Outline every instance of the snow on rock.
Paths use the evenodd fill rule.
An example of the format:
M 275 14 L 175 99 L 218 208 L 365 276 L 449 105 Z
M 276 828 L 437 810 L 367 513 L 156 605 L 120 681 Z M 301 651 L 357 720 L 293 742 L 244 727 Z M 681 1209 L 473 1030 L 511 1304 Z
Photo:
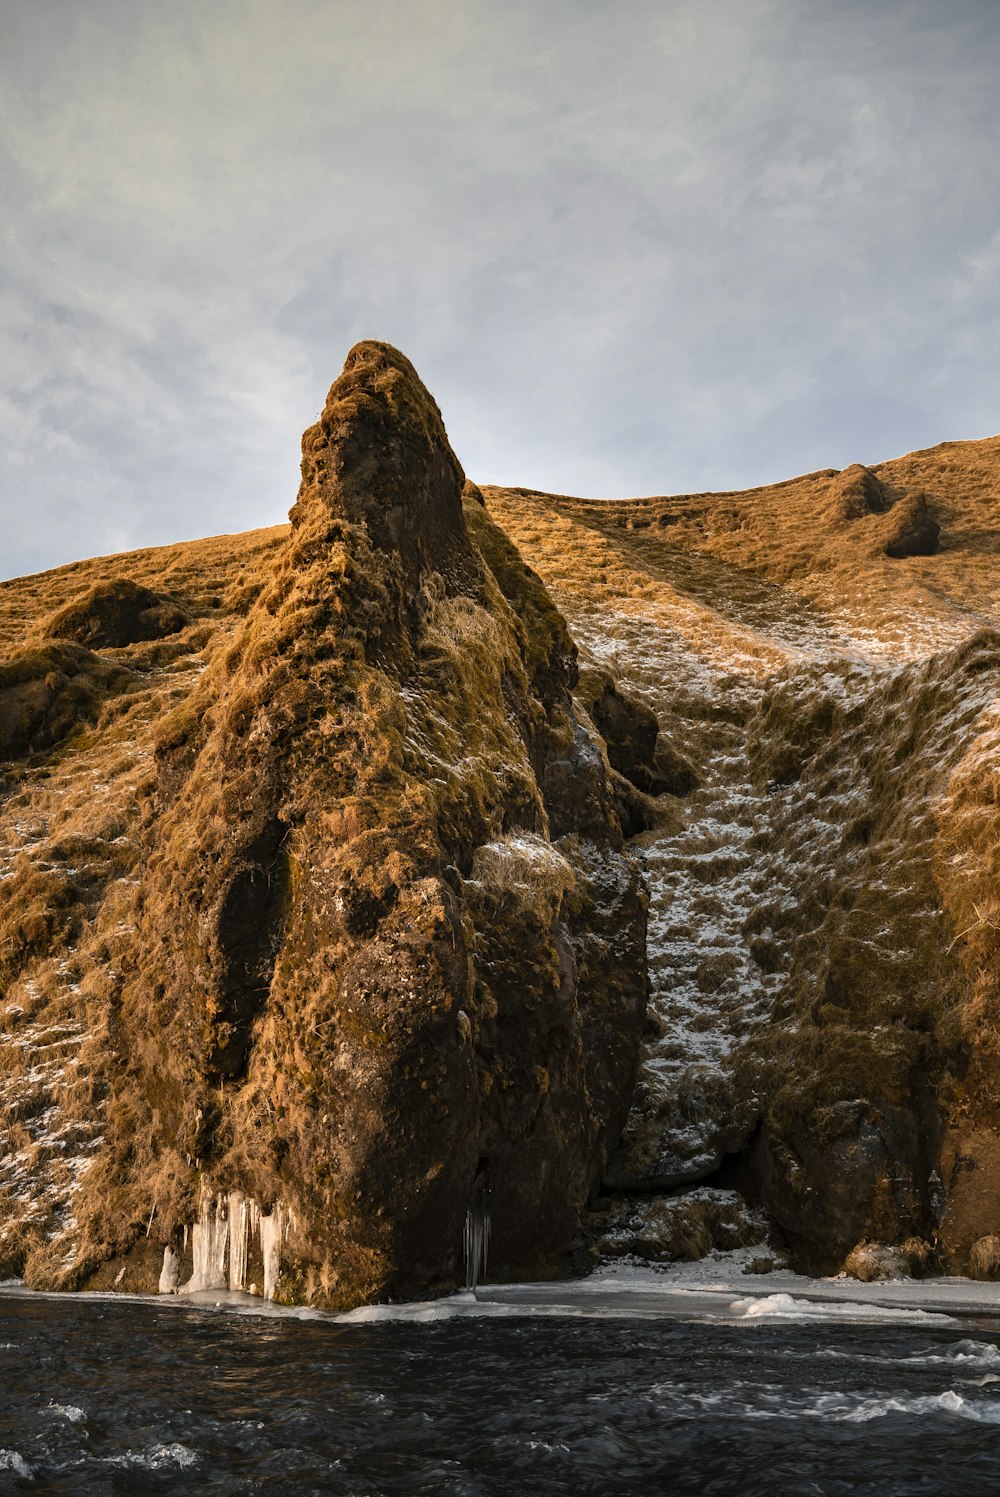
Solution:
M 610 674 L 618 689 L 655 711 L 661 733 L 696 767 L 697 785 L 689 794 L 658 801 L 659 823 L 634 839 L 649 890 L 650 1016 L 633 1106 L 604 1183 L 630 1199 L 707 1180 L 739 1155 L 743 1185 L 766 1194 L 766 1206 L 813 1269 L 841 1262 L 856 1241 L 880 1237 L 926 1249 L 935 1234 L 919 1094 L 935 1007 L 956 981 L 953 940 L 977 944 L 1000 926 L 989 847 L 1000 667 L 990 545 L 979 544 L 989 502 L 968 497 L 995 490 L 995 457 L 989 444 L 967 444 L 968 480 L 932 451 L 887 466 L 887 504 L 898 494 L 891 471 L 921 470 L 920 486 L 950 492 L 955 525 L 965 504 L 965 548 L 920 562 L 887 562 L 877 513 L 846 524 L 825 515 L 831 474 L 816 474 L 767 491 L 607 503 L 488 488 L 486 500 L 548 585 L 580 646 L 582 664 Z M 965 1241 L 994 1228 L 978 1221 L 953 1228 L 959 1264 Z M 956 1158 L 979 1141 L 951 1145 Z M 948 816 L 959 835 L 941 837 Z

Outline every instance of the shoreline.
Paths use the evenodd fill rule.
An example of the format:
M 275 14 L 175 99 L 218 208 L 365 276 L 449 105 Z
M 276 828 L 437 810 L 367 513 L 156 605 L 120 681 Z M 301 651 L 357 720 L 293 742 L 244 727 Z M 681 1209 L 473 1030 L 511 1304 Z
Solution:
M 219 1311 L 276 1319 L 311 1320 L 339 1326 L 399 1321 L 426 1322 L 469 1317 L 552 1316 L 726 1321 L 735 1325 L 790 1320 L 956 1324 L 968 1320 L 1000 1321 L 1000 1284 L 960 1278 L 900 1279 L 867 1282 L 846 1278 L 813 1278 L 778 1269 L 766 1275 L 744 1274 L 738 1252 L 659 1270 L 627 1264 L 602 1268 L 585 1278 L 556 1281 L 490 1284 L 433 1300 L 365 1305 L 343 1313 L 306 1306 L 287 1306 L 229 1289 L 205 1289 L 192 1294 L 131 1295 L 105 1291 L 60 1292 L 32 1290 L 18 1280 L 0 1283 L 0 1298 L 122 1303 Z

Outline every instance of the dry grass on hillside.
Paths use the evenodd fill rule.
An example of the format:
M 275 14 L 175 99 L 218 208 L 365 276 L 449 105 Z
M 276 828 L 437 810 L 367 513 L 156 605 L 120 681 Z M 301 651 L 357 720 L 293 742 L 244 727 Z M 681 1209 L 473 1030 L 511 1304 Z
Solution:
M 789 1235 L 816 1262 L 822 1240 L 935 1235 L 930 1174 L 935 1167 L 945 1181 L 944 1248 L 958 1265 L 1000 1204 L 989 1142 L 1000 1128 L 997 874 L 1000 669 L 1000 437 L 977 443 L 950 443 L 867 469 L 818 473 L 749 492 L 600 502 L 519 490 L 483 489 L 492 511 L 548 585 L 580 644 L 584 669 L 604 670 L 655 710 L 667 738 L 692 758 L 702 782 L 681 805 L 684 818 L 641 839 L 651 888 L 650 931 L 654 1013 L 635 1108 L 611 1179 L 621 1189 L 706 1178 L 730 1150 L 747 1146 L 758 1184 Z M 898 558 L 899 539 L 917 513 L 941 526 L 935 553 Z
M 262 583 L 262 564 L 282 541 L 288 527 L 100 558 L 0 584 L 0 723 L 34 723 L 35 742 L 20 745 L 28 754 L 0 764 L 0 1093 L 0 1192 L 11 1204 L 6 1228 L 0 1229 L 0 1274 L 18 1270 L 27 1249 L 54 1236 L 54 1257 L 74 1225 L 73 1203 L 81 1179 L 105 1131 L 110 980 L 131 935 L 128 910 L 143 870 L 138 860 L 142 820 L 155 784 L 152 752 L 163 721 L 188 700 L 216 646 L 228 638 Z M 99 586 L 124 580 L 152 589 L 178 603 L 191 622 L 166 637 L 95 652 L 81 645 L 48 642 L 52 621 Z M 24 685 L 37 696 L 38 714 L 25 714 Z M 67 659 L 79 667 L 67 676 Z
M 607 502 L 548 495 L 532 490 L 483 489 L 520 536 L 533 529 L 527 552 L 547 577 L 560 567 L 560 535 L 563 520 L 615 536 L 616 544 L 629 559 L 651 562 L 678 551 L 716 559 L 783 587 L 791 595 L 814 605 L 841 631 L 880 648 L 932 645 L 935 627 L 955 638 L 969 629 L 962 616 L 996 619 L 996 580 L 1000 554 L 1000 440 L 999 436 L 976 442 L 947 442 L 868 469 L 883 489 L 890 508 L 879 514 L 862 504 L 854 517 L 844 492 L 860 489 L 866 469 L 824 470 L 772 485 L 740 492 L 654 497 Z M 898 507 L 921 494 L 941 527 L 940 548 L 933 556 L 907 558 L 901 567 L 884 553 L 897 527 Z M 615 585 L 606 563 L 590 578 L 574 573 L 577 586 Z M 696 578 L 679 584 L 695 599 L 701 591 Z
M 840 1214 L 844 1233 L 930 1236 L 927 1170 L 935 1160 L 948 1197 L 941 1239 L 960 1267 L 974 1242 L 992 1237 L 1000 1183 L 990 1160 L 1000 1126 L 998 826 L 1000 664 L 995 647 L 1000 593 L 1000 440 L 946 444 L 864 470 L 826 471 L 746 492 L 605 502 L 486 488 L 486 503 L 567 616 L 590 680 L 609 675 L 658 715 L 664 752 L 693 763 L 697 781 L 640 840 L 652 895 L 650 918 L 653 1005 L 645 1065 L 618 1169 L 620 1186 L 705 1177 L 727 1153 L 769 1133 L 770 1204 L 803 1241 Z M 75 1184 L 104 1128 L 109 980 L 127 947 L 140 832 L 153 795 L 153 746 L 186 741 L 197 682 L 230 645 L 289 530 L 283 527 L 94 560 L 0 585 L 0 687 L 25 684 L 52 731 L 36 756 L 3 768 L 0 810 L 0 1095 L 6 1099 L 0 1192 L 35 1203 L 0 1252 L 0 1276 L 23 1258 L 23 1232 L 55 1233 L 54 1255 L 71 1230 Z M 40 660 L 49 620 L 99 584 L 126 578 L 183 609 L 191 623 L 162 639 L 76 656 Z M 915 505 L 941 525 L 935 554 L 896 559 L 886 553 Z M 561 642 L 525 616 L 528 671 L 541 682 Z M 496 576 L 522 564 L 492 532 L 483 535 Z M 827 1169 L 840 1170 L 855 1204 L 828 1193 Z M 83 712 L 64 732 L 57 709 L 71 699 Z M 904 1180 L 892 1179 L 892 1149 L 905 1159 Z

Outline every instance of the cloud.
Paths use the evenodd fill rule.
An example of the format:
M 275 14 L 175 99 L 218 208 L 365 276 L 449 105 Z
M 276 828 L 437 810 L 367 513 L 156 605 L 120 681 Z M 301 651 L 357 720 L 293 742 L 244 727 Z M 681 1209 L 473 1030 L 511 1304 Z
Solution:
M 314 419 L 351 341 L 385 336 L 405 348 L 439 400 L 462 463 L 476 477 L 600 495 L 739 486 L 1000 428 L 995 266 L 1000 235 L 1000 156 L 992 67 L 1000 21 L 992 3 L 821 4 L 819 0 L 622 0 L 618 2 L 410 0 L 364 8 L 346 0 L 176 0 L 169 8 L 131 0 L 39 0 L 4 17 L 4 278 L 0 288 L 0 461 L 7 575 L 110 549 L 277 521 L 295 497 L 299 432 Z

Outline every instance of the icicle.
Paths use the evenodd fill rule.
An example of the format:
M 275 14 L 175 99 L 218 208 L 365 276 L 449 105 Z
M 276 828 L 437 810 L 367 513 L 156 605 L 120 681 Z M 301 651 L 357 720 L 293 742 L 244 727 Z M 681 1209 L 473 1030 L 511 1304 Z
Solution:
M 282 1241 L 287 1232 L 288 1220 L 288 1211 L 282 1203 L 278 1201 L 269 1216 L 261 1215 L 259 1220 L 264 1276 L 264 1298 L 272 1301 L 280 1273 L 280 1252 Z
M 263 1291 L 265 1299 L 273 1299 L 281 1269 L 281 1247 L 288 1234 L 291 1213 L 283 1203 L 276 1203 L 269 1217 L 263 1214 L 258 1203 L 238 1190 L 212 1196 L 203 1188 L 197 1219 L 191 1228 L 193 1264 L 191 1278 L 180 1288 L 179 1293 L 194 1293 L 204 1290 L 228 1289 L 246 1292 L 251 1244 L 255 1233 L 259 1232 L 263 1264 Z M 185 1225 L 183 1242 L 186 1248 L 188 1229 Z M 255 1282 L 249 1292 L 258 1292 Z
M 213 1199 L 206 1190 L 202 1196 L 198 1218 L 192 1229 L 193 1272 L 191 1278 L 183 1288 L 189 1293 L 207 1289 L 223 1289 L 227 1287 L 226 1261 L 229 1242 L 229 1223 L 226 1208 L 226 1196 L 220 1195 Z
M 491 1173 L 488 1161 L 481 1161 L 473 1187 L 472 1199 L 466 1215 L 464 1234 L 464 1255 L 466 1267 L 466 1289 L 474 1289 L 485 1275 L 491 1227 L 490 1214 L 491 1186 Z
M 229 1288 L 233 1290 L 244 1291 L 246 1286 L 250 1221 L 250 1208 L 246 1197 L 241 1191 L 230 1191 L 228 1198 L 229 1245 Z
M 162 1294 L 176 1294 L 178 1289 L 180 1270 L 180 1259 L 169 1243 L 164 1249 L 163 1263 L 158 1285 L 158 1292 Z

